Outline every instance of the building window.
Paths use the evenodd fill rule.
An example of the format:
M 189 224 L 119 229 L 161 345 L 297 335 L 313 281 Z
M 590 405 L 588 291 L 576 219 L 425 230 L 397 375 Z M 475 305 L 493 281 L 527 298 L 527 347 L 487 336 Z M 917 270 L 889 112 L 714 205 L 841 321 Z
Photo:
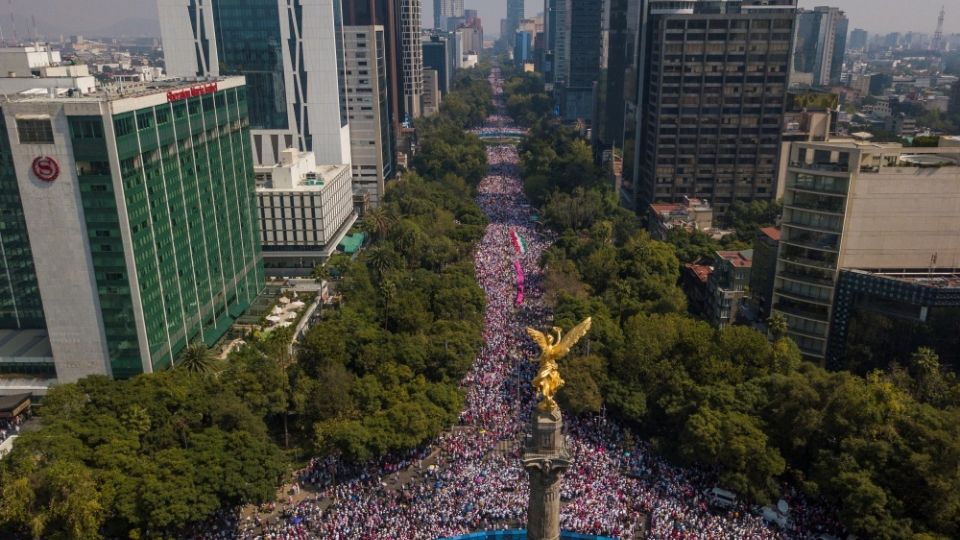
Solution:
M 17 128 L 19 136 L 19 140 L 21 144 L 54 144 L 54 138 L 51 121 L 48 119 L 17 119 Z
M 139 113 L 136 117 L 137 124 L 138 130 L 144 130 L 149 128 L 153 126 L 153 114 L 152 110 Z
M 123 117 L 117 117 L 114 121 L 115 132 L 117 137 L 121 137 L 130 134 L 134 131 L 133 119 L 132 116 L 127 116 Z

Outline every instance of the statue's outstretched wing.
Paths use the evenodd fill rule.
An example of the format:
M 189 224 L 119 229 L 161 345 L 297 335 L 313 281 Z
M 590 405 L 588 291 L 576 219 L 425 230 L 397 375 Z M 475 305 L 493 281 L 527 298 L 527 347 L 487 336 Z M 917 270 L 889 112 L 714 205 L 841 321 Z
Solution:
M 555 356 L 558 358 L 565 356 L 580 339 L 587 333 L 591 326 L 592 322 L 592 318 L 588 317 L 583 321 L 564 335 L 560 343 L 553 348 L 556 352 Z
M 540 348 L 542 352 L 548 350 L 549 346 L 546 337 L 543 333 L 536 330 L 530 327 L 527 327 L 526 332 Z

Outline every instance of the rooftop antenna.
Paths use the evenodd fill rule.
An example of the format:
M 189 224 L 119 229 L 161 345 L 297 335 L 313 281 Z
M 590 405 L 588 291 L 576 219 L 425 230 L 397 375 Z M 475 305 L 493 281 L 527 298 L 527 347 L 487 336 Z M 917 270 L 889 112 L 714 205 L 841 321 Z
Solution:
M 8 0 L 9 7 L 10 11 L 10 16 L 11 26 L 13 30 L 13 38 L 15 46 L 19 44 L 19 39 L 17 30 L 17 26 L 15 20 L 15 14 L 13 6 L 13 0 Z
M 33 36 L 35 42 L 39 40 L 39 36 L 36 23 L 35 15 L 31 14 L 31 24 L 32 28 Z
M 945 6 L 942 6 L 939 14 L 937 27 L 931 44 L 931 50 L 936 51 L 940 51 L 942 46 L 943 38 L 943 28 L 945 17 Z

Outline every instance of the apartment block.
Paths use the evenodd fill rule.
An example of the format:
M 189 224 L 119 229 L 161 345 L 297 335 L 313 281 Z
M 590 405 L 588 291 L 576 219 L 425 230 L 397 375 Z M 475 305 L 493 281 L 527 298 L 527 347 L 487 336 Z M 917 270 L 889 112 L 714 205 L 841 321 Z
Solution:
M 855 140 L 832 140 L 823 142 L 798 142 L 791 145 L 785 179 L 784 211 L 773 296 L 773 311 L 782 313 L 788 321 L 789 332 L 806 356 L 823 362 L 827 355 L 832 321 L 836 315 L 835 302 L 840 271 L 859 270 L 876 273 L 928 274 L 955 273 L 960 266 L 960 159 L 960 147 L 944 145 L 938 148 L 905 148 L 898 144 L 881 144 Z

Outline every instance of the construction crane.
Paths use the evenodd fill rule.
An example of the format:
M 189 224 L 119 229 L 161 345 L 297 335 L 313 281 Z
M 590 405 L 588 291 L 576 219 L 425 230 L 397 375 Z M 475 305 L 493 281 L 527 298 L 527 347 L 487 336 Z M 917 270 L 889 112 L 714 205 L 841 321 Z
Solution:
M 943 28 L 945 17 L 945 6 L 942 6 L 939 14 L 937 27 L 931 44 L 931 51 L 940 51 L 942 46 L 943 36 Z

